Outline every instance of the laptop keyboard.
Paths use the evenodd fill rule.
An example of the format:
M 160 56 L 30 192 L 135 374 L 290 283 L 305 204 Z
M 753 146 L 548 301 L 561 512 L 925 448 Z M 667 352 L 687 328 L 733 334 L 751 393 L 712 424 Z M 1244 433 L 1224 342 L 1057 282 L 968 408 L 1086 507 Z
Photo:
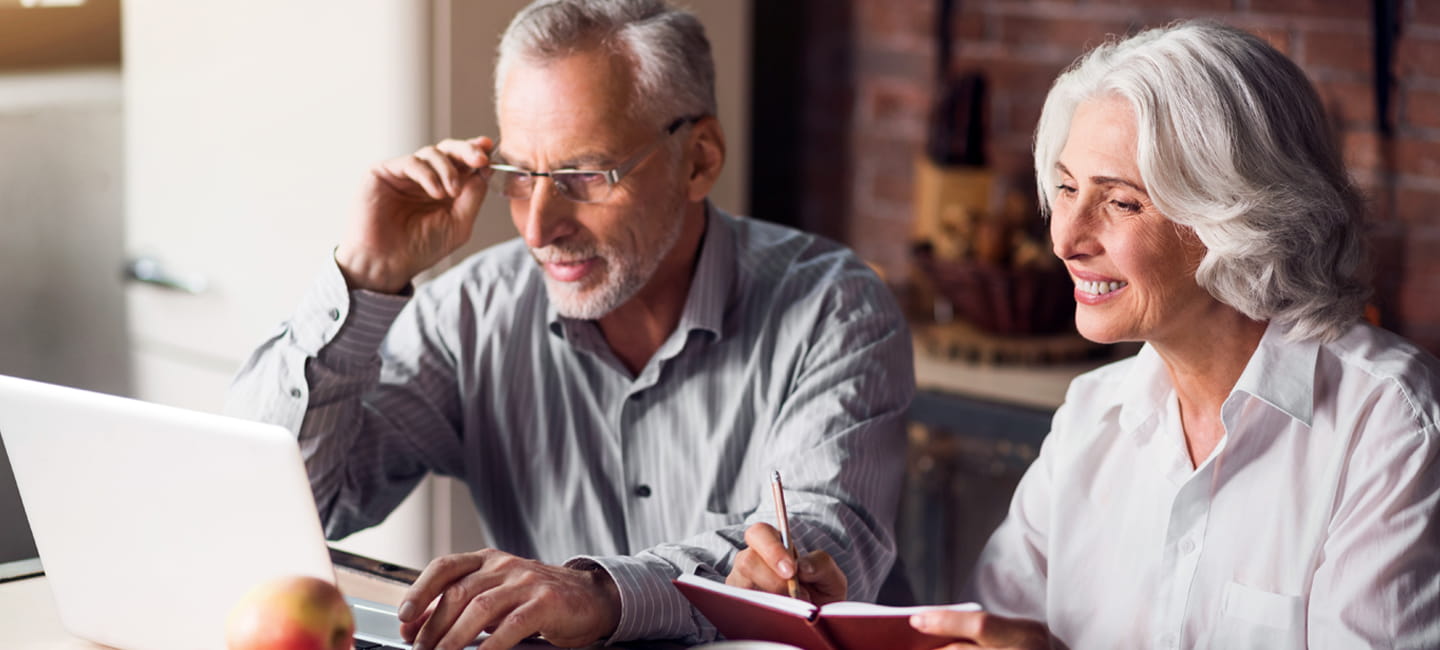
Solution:
M 360 640 L 356 640 L 354 646 L 355 650 L 407 650 L 400 646 L 396 646 L 373 642 Z

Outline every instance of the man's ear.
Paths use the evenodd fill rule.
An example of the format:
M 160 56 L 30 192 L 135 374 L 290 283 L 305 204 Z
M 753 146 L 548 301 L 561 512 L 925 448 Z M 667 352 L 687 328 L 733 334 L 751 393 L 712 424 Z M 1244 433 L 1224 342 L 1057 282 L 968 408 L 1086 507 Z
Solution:
M 702 201 L 710 193 L 724 166 L 726 149 L 723 129 L 718 119 L 712 116 L 706 116 L 694 124 L 687 145 L 687 197 L 689 201 L 696 202 Z

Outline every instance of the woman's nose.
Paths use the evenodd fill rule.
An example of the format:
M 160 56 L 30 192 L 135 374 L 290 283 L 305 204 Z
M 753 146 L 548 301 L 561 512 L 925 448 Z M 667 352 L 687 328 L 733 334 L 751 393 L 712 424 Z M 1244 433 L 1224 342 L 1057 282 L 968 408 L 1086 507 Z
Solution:
M 1095 234 L 1096 221 L 1093 217 L 1089 202 L 1073 200 L 1067 201 L 1057 201 L 1053 203 L 1050 219 L 1050 231 L 1054 254 L 1063 261 L 1097 254 L 1100 249 Z

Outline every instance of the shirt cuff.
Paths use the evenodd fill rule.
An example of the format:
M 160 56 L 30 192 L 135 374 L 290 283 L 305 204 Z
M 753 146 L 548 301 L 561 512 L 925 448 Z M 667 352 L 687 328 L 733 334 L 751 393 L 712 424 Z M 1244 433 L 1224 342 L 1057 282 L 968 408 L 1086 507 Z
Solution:
M 327 359 L 363 362 L 374 358 L 391 325 L 410 300 L 408 296 L 384 294 L 363 290 L 350 290 L 332 253 L 322 269 L 319 278 L 302 299 L 295 317 L 298 344 L 312 356 L 318 355 L 323 348 Z
M 578 556 L 567 561 L 564 566 L 580 569 L 589 569 L 597 566 L 607 572 L 616 584 L 621 599 L 620 620 L 614 633 L 607 642 L 612 643 L 646 639 L 675 639 L 693 637 L 696 633 L 690 603 L 671 583 L 680 573 L 671 564 L 658 559 L 648 560 L 631 556 L 614 556 L 604 557 Z

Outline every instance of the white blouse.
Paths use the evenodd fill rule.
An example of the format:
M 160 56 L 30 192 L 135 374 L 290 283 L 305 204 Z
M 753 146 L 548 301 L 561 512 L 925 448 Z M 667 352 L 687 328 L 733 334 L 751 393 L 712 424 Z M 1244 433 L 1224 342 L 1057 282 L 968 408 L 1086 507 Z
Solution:
M 1192 466 L 1182 432 L 1176 396 L 1161 359 L 1148 344 L 1137 356 L 1085 374 L 1073 382 L 1040 454 L 1019 485 L 1008 516 L 986 545 L 976 572 L 976 594 L 990 612 L 1041 620 L 1070 648 L 1440 648 L 1440 523 L 1434 519 L 1440 499 L 1440 361 L 1390 333 L 1361 323 L 1330 344 L 1287 342 L 1280 327 L 1271 325 L 1221 410 L 1226 436 L 1198 468 Z

